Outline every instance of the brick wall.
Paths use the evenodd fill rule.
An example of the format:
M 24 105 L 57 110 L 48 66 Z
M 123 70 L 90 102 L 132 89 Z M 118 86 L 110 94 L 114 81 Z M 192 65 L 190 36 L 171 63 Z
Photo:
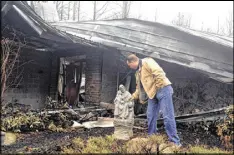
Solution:
M 50 67 L 51 65 L 50 81 L 49 91 L 50 97 L 54 98 L 52 99 L 57 99 L 58 95 L 58 91 L 57 87 L 58 83 L 58 77 L 60 66 L 60 62 L 59 58 L 60 59 L 56 54 L 52 54 L 52 57 Z
M 86 91 L 86 97 L 85 97 L 87 102 L 92 102 L 97 103 L 101 101 L 101 84 L 102 78 L 101 80 L 102 66 L 102 52 L 100 51 L 95 51 L 93 52 L 87 53 L 86 60 L 86 70 L 85 74 L 86 78 L 86 85 L 85 83 Z
M 51 63 L 50 58 L 50 53 L 43 52 L 39 52 L 26 49 L 22 49 L 20 55 L 20 60 L 19 58 L 20 64 L 27 62 L 28 62 L 20 68 L 18 72 L 14 72 L 9 80 L 10 81 L 14 80 L 16 76 L 18 76 L 21 71 L 22 71 L 22 79 L 19 86 L 17 88 L 14 85 L 9 88 L 6 93 L 5 102 L 9 101 L 16 100 L 20 103 L 33 106 L 31 107 L 34 108 L 39 108 L 43 107 L 44 102 L 47 95 L 49 91 L 50 73 L 51 72 L 50 67 Z

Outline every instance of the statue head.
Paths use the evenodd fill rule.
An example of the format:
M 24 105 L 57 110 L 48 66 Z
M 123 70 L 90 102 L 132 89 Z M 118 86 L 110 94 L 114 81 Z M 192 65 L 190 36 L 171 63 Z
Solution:
M 126 91 L 124 86 L 122 84 L 119 86 L 119 90 L 123 93 Z

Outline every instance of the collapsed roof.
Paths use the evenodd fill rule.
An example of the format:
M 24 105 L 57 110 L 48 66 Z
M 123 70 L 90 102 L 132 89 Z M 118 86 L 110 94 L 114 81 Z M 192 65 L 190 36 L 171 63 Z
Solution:
M 83 22 L 57 22 L 48 24 L 32 10 L 28 4 L 22 1 L 2 1 L 2 19 L 6 19 L 8 23 L 14 26 L 21 31 L 31 36 L 31 40 L 41 42 L 49 47 L 58 48 L 66 48 L 71 47 L 71 44 L 77 44 L 98 47 L 100 46 L 105 47 L 107 46 L 116 48 L 123 52 L 135 52 L 147 56 L 188 67 L 203 73 L 219 81 L 227 83 L 233 83 L 233 38 L 226 37 L 208 33 L 200 32 L 194 30 L 157 23 L 132 19 L 103 21 Z M 54 44 L 48 43 L 46 40 L 54 41 Z M 53 25 L 56 29 L 52 27 Z
M 60 30 L 79 37 L 106 45 L 114 47 L 122 51 L 129 51 L 134 52 L 166 61 L 172 63 L 174 63 L 197 70 L 217 80 L 228 83 L 233 83 L 233 38 L 215 35 L 188 29 L 158 23 L 132 19 L 127 19 L 125 20 L 112 20 L 104 21 L 82 22 L 62 22 L 50 23 Z

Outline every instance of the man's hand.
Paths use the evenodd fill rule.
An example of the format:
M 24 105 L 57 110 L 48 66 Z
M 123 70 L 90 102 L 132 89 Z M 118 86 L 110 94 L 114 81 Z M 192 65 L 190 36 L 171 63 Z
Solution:
M 143 104 L 147 103 L 147 100 L 145 101 L 140 100 L 140 103 Z
M 134 97 L 132 95 L 130 99 L 129 100 L 129 101 L 133 101 L 134 99 Z

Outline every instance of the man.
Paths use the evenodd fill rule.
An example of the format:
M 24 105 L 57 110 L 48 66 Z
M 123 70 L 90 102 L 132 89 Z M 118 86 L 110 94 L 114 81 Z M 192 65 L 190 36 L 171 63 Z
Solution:
M 170 82 L 162 68 L 153 60 L 155 59 L 149 58 L 139 59 L 136 55 L 132 54 L 127 57 L 127 63 L 130 68 L 136 70 L 136 91 L 132 95 L 132 100 L 140 98 L 140 103 L 146 103 L 148 99 L 147 111 L 148 131 L 148 135 L 157 134 L 157 120 L 160 109 L 163 115 L 165 129 L 170 141 L 175 143 L 176 145 L 181 146 L 179 138 L 177 134 L 176 125 L 174 114 L 174 108 L 172 99 L 173 89 Z

